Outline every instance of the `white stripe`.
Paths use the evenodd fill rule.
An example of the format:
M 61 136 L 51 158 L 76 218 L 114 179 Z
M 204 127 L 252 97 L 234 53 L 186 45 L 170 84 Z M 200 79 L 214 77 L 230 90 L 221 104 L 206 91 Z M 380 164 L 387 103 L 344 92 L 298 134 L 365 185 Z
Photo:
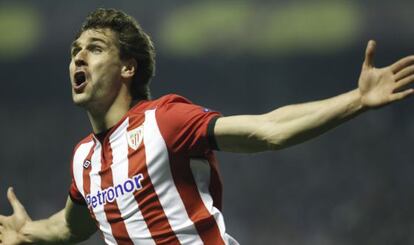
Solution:
M 130 238 L 134 244 L 151 245 L 155 244 L 148 229 L 144 219 L 136 201 L 133 192 L 129 192 L 119 196 L 116 201 L 122 217 L 123 217 L 126 229 Z M 112 149 L 113 163 L 111 167 L 113 178 L 113 186 L 122 185 L 128 178 L 129 167 L 128 152 L 127 131 L 129 122 L 128 117 L 110 137 L 110 144 Z M 129 163 L 132 164 L 140 164 L 138 163 Z M 135 175 L 140 173 L 134 173 Z
M 73 174 L 75 182 L 76 185 L 78 190 L 82 195 L 84 198 L 85 196 L 83 188 L 83 163 L 90 151 L 93 145 L 93 141 L 91 139 L 91 141 L 80 145 L 77 149 L 74 154 L 73 161 Z
M 203 244 L 194 225 L 187 212 L 175 185 L 171 172 L 167 147 L 158 127 L 155 115 L 155 110 L 149 110 L 145 112 L 144 133 L 144 140 L 147 166 L 149 175 L 160 202 L 171 226 L 181 244 L 189 244 L 194 245 Z
M 237 245 L 238 243 L 237 241 L 225 232 L 225 225 L 223 216 L 221 212 L 217 208 L 213 206 L 213 200 L 211 196 L 209 191 L 210 181 L 210 176 L 211 170 L 210 165 L 207 159 L 197 158 L 199 159 L 190 159 L 190 166 L 199 192 L 205 207 L 209 212 L 215 219 L 220 231 L 222 237 L 226 244 L 231 245 Z
M 96 145 L 91 160 L 91 164 L 92 168 L 90 174 L 90 193 L 94 195 L 99 191 L 101 191 L 101 177 L 99 173 L 101 169 L 101 153 L 102 147 L 98 140 L 96 140 Z M 93 210 L 96 219 L 99 223 L 99 227 L 102 232 L 104 236 L 105 242 L 110 245 L 117 245 L 115 238 L 113 236 L 110 224 L 108 223 L 104 209 L 104 205 L 97 205 Z

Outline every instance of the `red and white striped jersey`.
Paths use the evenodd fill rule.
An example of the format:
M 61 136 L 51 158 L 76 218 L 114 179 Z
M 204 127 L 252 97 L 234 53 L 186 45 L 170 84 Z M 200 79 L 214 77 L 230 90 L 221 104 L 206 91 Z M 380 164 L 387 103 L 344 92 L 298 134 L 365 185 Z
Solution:
M 156 100 L 142 101 L 136 105 L 113 127 L 104 134 L 98 135 L 91 134 L 80 142 L 74 150 L 72 169 L 73 177 L 69 195 L 74 202 L 88 206 L 90 213 L 102 233 L 106 244 L 137 244 L 141 245 L 154 244 L 237 244 L 237 242 L 226 233 L 221 208 L 222 185 L 216 160 L 212 150 L 214 146 L 214 137 L 209 136 L 209 132 L 219 114 L 202 107 L 193 104 L 185 98 L 175 95 L 167 95 Z

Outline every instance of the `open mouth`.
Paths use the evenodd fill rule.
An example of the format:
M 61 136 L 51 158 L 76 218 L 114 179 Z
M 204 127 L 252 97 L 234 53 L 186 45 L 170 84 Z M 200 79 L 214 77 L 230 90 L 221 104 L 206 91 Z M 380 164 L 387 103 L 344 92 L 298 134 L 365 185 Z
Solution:
M 76 86 L 81 86 L 86 80 L 86 75 L 84 71 L 79 71 L 75 73 L 74 78 Z

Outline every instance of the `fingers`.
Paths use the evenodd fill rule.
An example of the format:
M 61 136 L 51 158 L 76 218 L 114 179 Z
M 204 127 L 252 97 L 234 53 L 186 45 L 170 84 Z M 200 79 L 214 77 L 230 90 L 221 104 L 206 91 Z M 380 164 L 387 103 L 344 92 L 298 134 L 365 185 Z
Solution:
M 411 75 L 414 74 L 414 65 L 412 65 L 407 67 L 406 67 L 401 70 L 395 74 L 395 80 L 398 81 Z
M 413 94 L 414 93 L 414 89 L 412 88 L 408 89 L 405 89 L 401 91 L 397 92 L 394 92 L 391 96 L 391 100 L 394 101 L 403 99 Z M 397 91 L 404 88 L 405 86 L 409 85 L 414 82 L 414 74 L 411 74 L 402 79 L 397 82 L 395 87 L 394 91 Z
M 12 187 L 9 187 L 7 194 L 8 199 L 12 207 L 14 212 L 20 212 L 25 211 L 23 206 L 17 198 Z
M 414 82 L 414 74 L 412 74 L 400 80 L 396 83 L 396 89 L 403 88 L 405 86 L 410 84 Z
M 403 58 L 391 65 L 391 69 L 394 74 L 398 73 L 400 71 L 408 66 L 411 66 L 409 65 L 414 64 L 414 55 L 410 56 L 408 56 L 404 58 Z
M 410 66 L 404 68 L 395 74 L 395 80 L 398 81 L 404 78 L 413 74 L 414 74 L 414 65 L 410 65 Z
M 6 219 L 6 216 L 0 215 L 0 226 L 2 226 Z
M 409 96 L 414 94 L 414 89 L 409 89 L 405 90 L 401 92 L 395 93 L 391 95 L 391 100 L 394 101 L 400 100 L 405 98 Z
M 374 66 L 374 62 L 373 62 L 375 51 L 376 46 L 376 42 L 374 40 L 370 40 L 367 45 L 365 53 L 365 59 L 363 65 L 365 68 L 369 68 Z

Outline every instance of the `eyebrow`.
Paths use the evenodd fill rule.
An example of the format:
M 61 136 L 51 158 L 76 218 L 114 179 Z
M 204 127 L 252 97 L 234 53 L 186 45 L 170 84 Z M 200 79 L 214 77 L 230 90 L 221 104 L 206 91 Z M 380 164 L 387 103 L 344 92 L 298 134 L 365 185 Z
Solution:
M 71 46 L 71 49 L 75 48 L 80 46 L 78 42 L 78 40 L 77 42 L 76 40 L 72 42 L 70 48 Z
M 101 42 L 106 45 L 108 44 L 105 40 L 100 38 L 95 38 L 93 37 L 89 39 L 91 43 L 92 42 Z
M 93 38 L 89 38 L 88 40 L 90 43 L 95 42 L 100 42 L 107 46 L 108 46 L 108 44 L 105 40 L 100 38 L 92 37 Z M 76 40 L 72 42 L 71 47 L 71 48 L 75 48 L 80 46 L 79 42 Z

